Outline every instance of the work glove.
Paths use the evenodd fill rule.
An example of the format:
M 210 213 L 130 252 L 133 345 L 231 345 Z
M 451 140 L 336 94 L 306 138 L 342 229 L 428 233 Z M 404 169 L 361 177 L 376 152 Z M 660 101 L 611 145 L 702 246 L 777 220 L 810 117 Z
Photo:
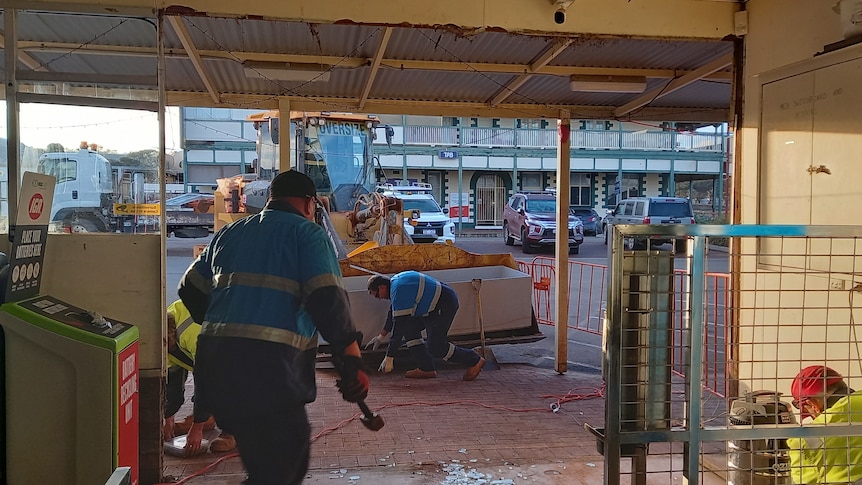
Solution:
M 370 346 L 373 350 L 377 350 L 382 344 L 388 343 L 390 339 L 389 334 L 385 335 L 379 334 L 372 338 L 365 346 L 366 351 Z
M 361 358 L 349 355 L 347 356 L 341 356 L 336 364 L 336 368 L 340 374 L 340 378 L 336 382 L 336 386 L 342 395 L 344 400 L 350 402 L 358 402 L 364 400 L 368 394 L 370 383 L 369 378 L 363 368 Z
M 394 358 L 387 355 L 381 363 L 378 369 L 379 372 L 384 373 L 389 373 L 393 371 L 394 365 Z

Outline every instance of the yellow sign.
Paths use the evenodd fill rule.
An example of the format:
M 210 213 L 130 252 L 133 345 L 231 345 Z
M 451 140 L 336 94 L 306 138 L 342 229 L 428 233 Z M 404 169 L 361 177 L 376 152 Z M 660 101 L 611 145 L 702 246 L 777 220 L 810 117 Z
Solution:
M 113 213 L 116 215 L 139 215 L 156 216 L 160 215 L 160 204 L 121 204 L 115 203 L 113 206 Z

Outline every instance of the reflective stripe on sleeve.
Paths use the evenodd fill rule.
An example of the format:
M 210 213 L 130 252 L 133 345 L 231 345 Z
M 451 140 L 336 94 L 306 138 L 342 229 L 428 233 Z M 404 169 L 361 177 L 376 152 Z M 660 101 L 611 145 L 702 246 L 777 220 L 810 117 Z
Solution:
M 206 278 L 197 271 L 191 268 L 184 276 L 185 280 L 190 284 L 197 290 L 205 295 L 210 295 L 212 288 L 212 282 Z
M 307 299 L 308 296 L 318 289 L 333 286 L 342 287 L 342 280 L 338 275 L 331 273 L 326 273 L 314 277 L 308 280 L 303 287 L 303 300 Z
M 406 345 L 408 348 L 417 346 L 422 345 L 424 344 L 424 340 L 420 338 L 418 339 L 414 339 L 406 342 Z

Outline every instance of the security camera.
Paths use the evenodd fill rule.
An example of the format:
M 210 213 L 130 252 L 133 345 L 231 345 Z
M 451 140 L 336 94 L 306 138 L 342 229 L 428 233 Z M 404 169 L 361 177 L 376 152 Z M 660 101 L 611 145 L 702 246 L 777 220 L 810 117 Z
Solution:
M 558 8 L 554 13 L 554 22 L 557 24 L 562 24 L 565 22 L 566 18 L 566 13 L 565 9 L 561 8 Z

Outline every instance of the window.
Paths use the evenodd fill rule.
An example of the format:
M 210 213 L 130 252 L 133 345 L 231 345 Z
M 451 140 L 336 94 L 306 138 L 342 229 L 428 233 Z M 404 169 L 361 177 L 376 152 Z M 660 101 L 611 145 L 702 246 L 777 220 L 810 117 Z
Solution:
M 632 215 L 633 213 L 634 204 L 630 203 L 626 203 L 625 205 L 624 203 L 624 208 L 623 215 Z
M 39 161 L 38 172 L 44 174 L 51 175 L 56 178 L 56 183 L 62 183 L 76 180 L 77 176 L 77 160 L 66 158 L 47 158 Z
M 535 172 L 523 172 L 520 174 L 521 182 L 521 191 L 541 191 L 543 187 L 542 186 L 542 174 Z
M 578 173 L 572 173 L 570 176 L 570 206 L 592 206 L 592 178 L 590 174 Z
M 620 193 L 616 194 L 616 184 L 618 179 L 618 175 L 608 175 L 606 178 L 606 191 L 607 197 L 606 202 L 606 206 L 612 206 L 619 202 L 628 198 L 636 197 L 640 195 L 640 177 L 637 175 L 627 174 L 623 174 L 622 181 L 620 185 Z
M 534 213 L 556 213 L 556 200 L 542 199 L 527 200 L 526 208 L 527 212 Z
M 644 202 L 640 201 L 642 202 L 637 202 L 635 211 L 634 212 L 635 215 L 644 215 Z

